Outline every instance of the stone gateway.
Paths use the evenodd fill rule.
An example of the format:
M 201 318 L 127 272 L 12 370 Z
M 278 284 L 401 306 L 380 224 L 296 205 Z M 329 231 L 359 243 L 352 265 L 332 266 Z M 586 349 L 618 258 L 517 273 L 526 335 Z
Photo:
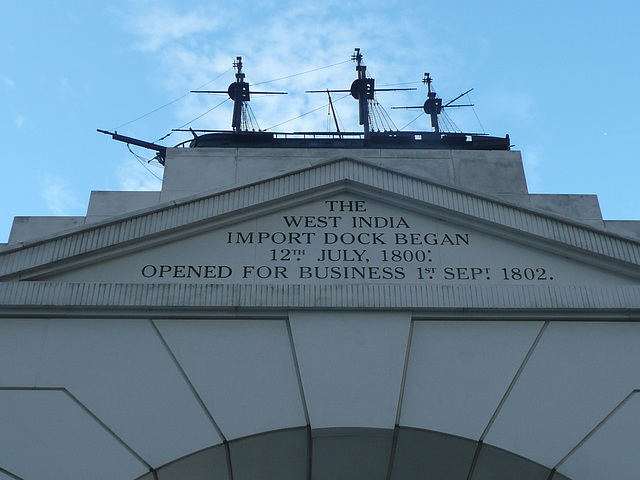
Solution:
M 519 152 L 433 151 L 364 150 L 316 151 L 311 158 L 305 149 L 168 149 L 163 187 L 152 204 L 147 193 L 94 192 L 82 224 L 69 230 L 59 218 L 16 219 L 9 243 L 0 248 L 0 441 L 0 468 L 19 478 L 42 478 L 35 474 L 50 468 L 47 478 L 285 480 L 444 478 L 448 479 L 601 480 L 611 468 L 629 480 L 639 471 L 635 452 L 640 445 L 640 244 L 636 235 L 621 232 L 619 223 L 571 215 L 526 191 Z M 570 211 L 590 212 L 595 198 L 568 196 L 562 201 L 583 205 Z M 505 178 L 481 176 L 487 163 L 500 167 Z M 111 469 L 88 472 L 94 462 Z M 44 467 L 37 459 L 42 456 L 56 460 Z M 207 189 L 199 187 L 200 178 L 208 178 Z
M 236 80 L 227 90 L 234 103 L 233 132 L 196 133 L 187 148 L 168 148 L 112 133 L 113 138 L 156 150 L 165 170 L 161 192 L 92 192 L 86 217 L 16 217 L 8 242 L 0 245 L 0 479 L 110 480 L 637 480 L 640 466 L 640 223 L 603 220 L 595 195 L 533 195 L 527 190 L 520 152 L 510 150 L 510 138 L 443 132 L 437 122 L 444 105 L 425 74 L 428 97 L 423 108 L 432 122 L 433 132 L 373 131 L 368 110 L 376 88 L 356 48 L 357 78 L 348 91 L 357 101 L 364 134 L 279 134 L 242 129 L 250 91 L 238 56 Z

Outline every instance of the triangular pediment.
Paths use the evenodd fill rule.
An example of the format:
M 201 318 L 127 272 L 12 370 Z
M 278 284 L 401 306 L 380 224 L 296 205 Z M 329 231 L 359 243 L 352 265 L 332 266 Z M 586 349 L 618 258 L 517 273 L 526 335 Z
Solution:
M 29 244 L 0 250 L 0 280 L 31 280 L 136 283 L 193 282 L 247 284 L 325 283 L 480 284 L 521 285 L 525 284 L 584 285 L 635 284 L 640 276 L 640 245 L 606 233 L 526 209 L 356 161 L 344 159 L 213 195 L 204 195 L 132 214 Z

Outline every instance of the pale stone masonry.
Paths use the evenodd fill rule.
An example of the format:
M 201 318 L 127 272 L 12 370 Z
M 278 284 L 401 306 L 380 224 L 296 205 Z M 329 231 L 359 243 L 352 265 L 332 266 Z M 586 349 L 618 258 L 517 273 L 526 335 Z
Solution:
M 546 212 L 571 221 L 581 223 L 631 239 L 640 240 L 640 221 L 621 221 L 603 220 L 596 195 L 529 194 L 527 188 L 521 156 L 519 151 L 416 150 L 353 149 L 227 148 L 176 148 L 168 150 L 161 192 L 92 191 L 86 217 L 15 217 L 8 243 L 18 243 L 63 231 L 78 226 L 185 198 L 205 192 L 213 193 L 262 180 L 345 157 L 354 159 L 391 170 L 408 174 L 447 186 L 472 192 L 529 209 Z
M 637 480 L 640 466 L 640 222 L 603 221 L 595 195 L 530 195 L 519 151 L 346 148 L 168 148 L 161 192 L 92 192 L 86 217 L 16 217 L 8 244 L 0 245 L 0 478 L 68 480 L 507 480 Z

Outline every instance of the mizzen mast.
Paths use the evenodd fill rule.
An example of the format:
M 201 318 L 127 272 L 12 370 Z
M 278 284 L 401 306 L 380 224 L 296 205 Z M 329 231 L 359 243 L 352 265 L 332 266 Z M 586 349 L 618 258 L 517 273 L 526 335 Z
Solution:
M 443 105 L 442 99 L 436 94 L 431 85 L 433 80 L 429 73 L 425 73 L 422 82 L 427 85 L 427 98 L 422 106 L 390 107 L 393 109 L 421 109 L 430 117 L 431 125 L 436 133 L 440 133 L 441 131 L 438 116 L 442 113 L 445 108 L 449 108 L 473 106 L 473 104 L 454 104 L 454 102 L 471 92 L 474 89 L 472 88 L 459 95 L 452 100 Z

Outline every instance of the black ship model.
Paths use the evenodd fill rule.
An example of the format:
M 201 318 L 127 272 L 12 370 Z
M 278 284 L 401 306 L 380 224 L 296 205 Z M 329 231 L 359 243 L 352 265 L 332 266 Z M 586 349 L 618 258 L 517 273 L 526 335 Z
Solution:
M 446 109 L 474 105 L 454 103 L 472 90 L 468 90 L 447 103 L 443 103 L 432 87 L 432 78 L 429 73 L 425 73 L 422 82 L 427 85 L 427 98 L 423 105 L 391 108 L 420 109 L 430 118 L 432 131 L 407 131 L 380 127 L 381 122 L 375 119 L 382 117 L 374 94 L 380 91 L 415 90 L 415 88 L 389 89 L 376 88 L 375 79 L 368 76 L 360 49 L 356 48 L 352 58 L 356 65 L 357 78 L 353 81 L 349 89 L 339 90 L 308 90 L 307 93 L 326 93 L 329 98 L 329 105 L 336 127 L 336 132 L 303 132 L 279 133 L 255 129 L 256 122 L 249 105 L 252 95 L 281 95 L 287 92 L 252 91 L 243 71 L 242 57 L 237 57 L 232 66 L 236 69 L 235 79 L 226 90 L 195 90 L 191 93 L 226 94 L 233 101 L 232 130 L 214 130 L 174 129 L 174 131 L 187 131 L 194 135 L 192 139 L 179 145 L 191 148 L 225 147 L 286 148 L 368 148 L 415 149 L 510 150 L 510 136 L 500 137 L 492 136 L 482 133 L 463 133 L 442 128 L 440 117 Z M 340 130 L 331 98 L 331 93 L 349 93 L 358 103 L 358 122 L 364 129 L 360 132 L 346 132 Z M 103 130 L 97 131 L 111 135 L 113 139 L 156 151 L 158 161 L 163 165 L 167 147 Z

